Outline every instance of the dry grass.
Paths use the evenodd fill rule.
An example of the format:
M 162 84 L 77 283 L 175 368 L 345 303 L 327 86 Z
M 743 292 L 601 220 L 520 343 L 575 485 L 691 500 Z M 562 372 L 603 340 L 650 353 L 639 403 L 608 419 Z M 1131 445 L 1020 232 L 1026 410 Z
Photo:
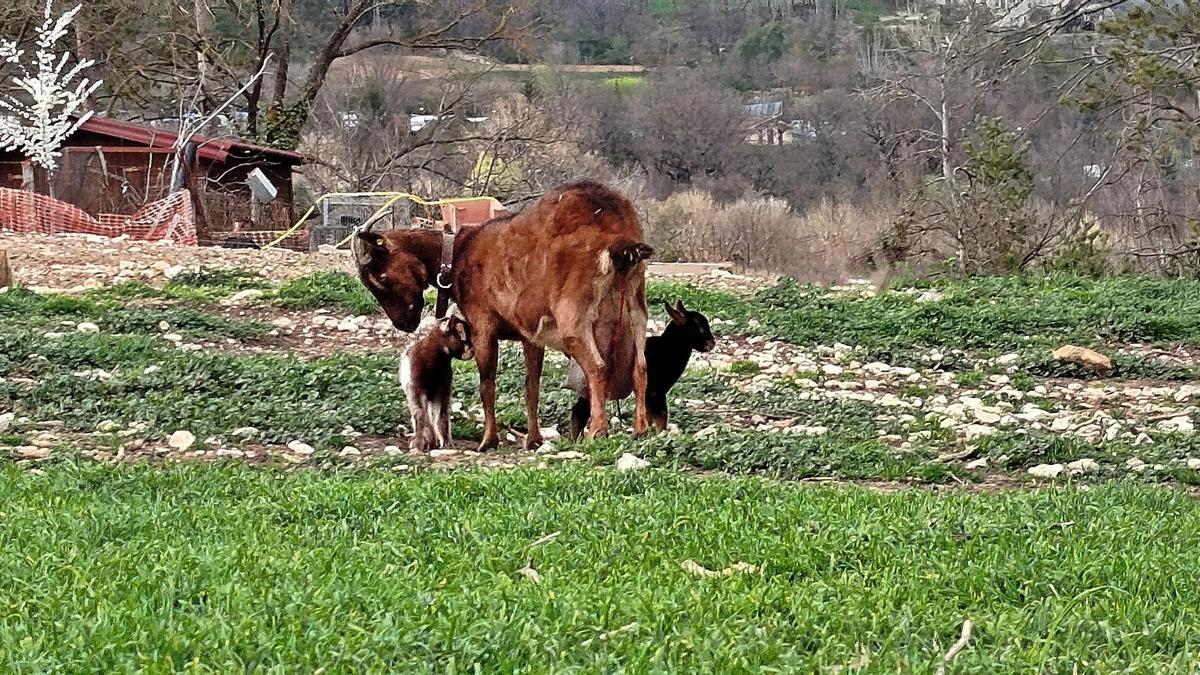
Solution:
M 796 214 L 784 200 L 762 196 L 747 196 L 727 204 L 721 204 L 704 190 L 689 190 L 645 206 L 647 237 L 659 250 L 661 259 L 671 261 L 710 262 L 724 261 L 733 262 L 743 269 L 783 273 L 807 281 L 833 282 L 863 271 L 856 266 L 878 239 L 890 216 L 884 209 L 868 210 L 824 200 L 804 214 Z

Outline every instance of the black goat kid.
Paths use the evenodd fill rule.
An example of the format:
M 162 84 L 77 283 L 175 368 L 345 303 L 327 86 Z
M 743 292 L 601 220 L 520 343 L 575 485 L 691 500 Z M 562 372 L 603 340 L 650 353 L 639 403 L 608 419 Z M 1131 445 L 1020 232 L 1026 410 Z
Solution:
M 645 353 L 647 369 L 647 409 L 649 426 L 662 431 L 666 428 L 668 415 L 667 394 L 684 372 L 693 351 L 708 352 L 714 348 L 715 342 L 707 318 L 701 313 L 688 310 L 680 300 L 674 307 L 664 302 L 664 307 L 670 319 L 662 335 L 648 338 L 645 345 Z M 578 438 L 586 427 L 590 417 L 589 400 L 581 397 L 572 408 L 570 431 L 572 438 Z

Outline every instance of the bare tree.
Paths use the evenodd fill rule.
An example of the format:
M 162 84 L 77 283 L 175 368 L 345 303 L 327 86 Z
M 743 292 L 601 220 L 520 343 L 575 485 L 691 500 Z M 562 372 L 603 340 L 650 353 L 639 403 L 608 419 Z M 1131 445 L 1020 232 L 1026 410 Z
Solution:
M 388 46 L 414 50 L 451 49 L 477 50 L 491 42 L 520 40 L 530 36 L 534 24 L 532 19 L 522 15 L 515 4 L 490 0 L 463 0 L 420 6 L 420 11 L 404 25 L 392 27 L 378 35 L 360 35 L 356 29 L 371 12 L 403 4 L 401 0 L 349 0 L 342 10 L 336 11 L 334 25 L 316 51 L 295 95 L 276 100 L 267 127 L 261 134 L 268 142 L 283 147 L 295 147 L 324 86 L 331 67 L 335 61 L 374 48 Z

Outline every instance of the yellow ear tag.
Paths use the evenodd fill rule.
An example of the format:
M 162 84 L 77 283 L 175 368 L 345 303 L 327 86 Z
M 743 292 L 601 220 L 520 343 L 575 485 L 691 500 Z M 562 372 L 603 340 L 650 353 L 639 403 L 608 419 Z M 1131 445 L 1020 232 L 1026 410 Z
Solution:
M 375 242 L 377 246 L 383 246 L 385 245 L 385 241 L 382 237 L 378 237 Z

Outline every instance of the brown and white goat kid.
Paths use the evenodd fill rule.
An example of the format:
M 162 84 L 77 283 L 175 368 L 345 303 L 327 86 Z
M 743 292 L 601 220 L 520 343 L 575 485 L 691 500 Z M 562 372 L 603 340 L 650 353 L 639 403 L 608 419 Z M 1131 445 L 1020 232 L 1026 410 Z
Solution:
M 402 354 L 399 369 L 399 378 L 404 390 L 413 427 L 413 434 L 410 449 L 421 451 L 447 447 L 451 444 L 450 419 L 452 380 L 452 359 L 469 360 L 473 358 L 469 326 L 462 317 L 452 313 L 443 319 L 430 321 L 420 328 Z

